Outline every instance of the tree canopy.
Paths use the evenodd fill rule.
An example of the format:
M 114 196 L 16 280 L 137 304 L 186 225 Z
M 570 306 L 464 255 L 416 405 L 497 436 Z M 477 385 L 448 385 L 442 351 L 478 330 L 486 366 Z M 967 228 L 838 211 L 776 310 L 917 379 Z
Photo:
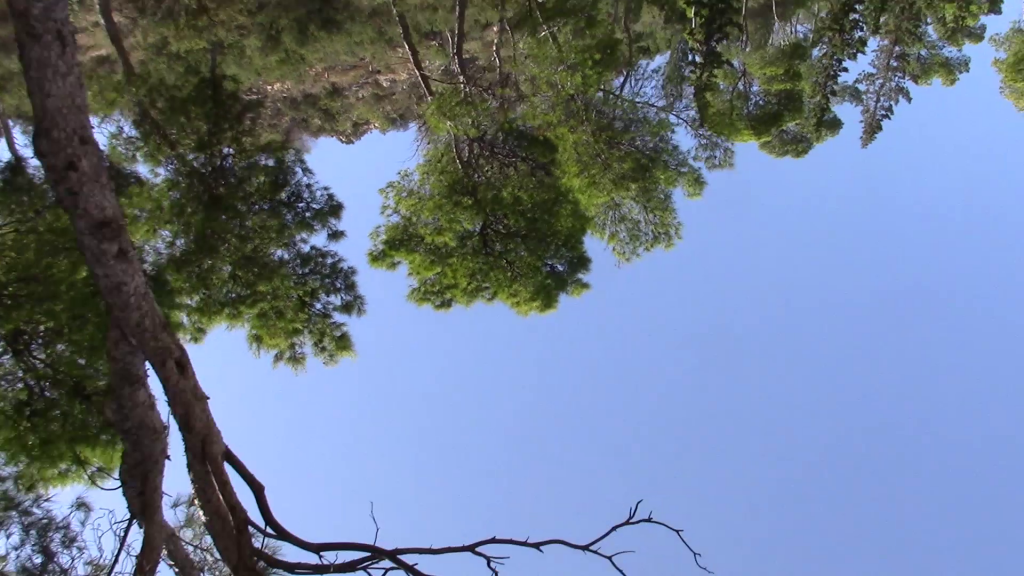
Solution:
M 339 227 L 343 204 L 314 178 L 301 153 L 279 137 L 258 130 L 264 103 L 243 98 L 235 81 L 215 70 L 196 76 L 190 84 L 153 89 L 144 104 L 161 112 L 143 123 L 118 122 L 109 132 L 108 170 L 154 293 L 175 329 L 189 342 L 199 342 L 216 325 L 245 330 L 254 353 L 272 355 L 273 361 L 300 370 L 310 354 L 329 365 L 354 352 L 344 318 L 364 313 L 364 301 L 355 284 L 355 271 L 334 248 L 345 235 Z M 1 240 L 3 337 L 0 347 L 0 409 L 6 413 L 0 424 L 0 452 L 30 477 L 46 484 L 80 480 L 94 468 L 107 469 L 114 463 L 117 443 L 103 416 L 108 397 L 105 340 L 109 321 L 65 218 L 38 169 L 14 158 L 0 172 L 4 207 Z
M 71 4 L 93 119 L 105 137 L 107 166 L 155 297 L 179 336 L 196 343 L 217 326 L 246 330 L 252 350 L 299 370 L 310 355 L 332 364 L 354 350 L 344 319 L 366 309 L 351 267 L 337 250 L 343 204 L 318 182 L 302 158 L 306 139 L 329 136 L 351 143 L 372 130 L 415 128 L 420 133 L 421 161 L 381 190 L 383 221 L 372 234 L 371 265 L 408 274 L 410 301 L 439 309 L 498 301 L 523 314 L 552 311 L 563 296 L 578 296 L 588 289 L 587 236 L 603 241 L 622 263 L 673 245 L 683 237 L 675 196 L 698 197 L 705 191 L 705 171 L 732 167 L 735 143 L 751 142 L 775 157 L 802 157 L 843 128 L 835 108 L 845 102 L 861 108 L 863 145 L 873 142 L 913 84 L 953 84 L 969 65 L 961 49 L 986 35 L 982 17 L 1001 10 L 995 1 L 756 0 L 678 4 L 659 0 L 557 0 L 540 3 L 439 3 L 434 0 L 261 2 L 234 0 L 192 3 L 103 0 L 94 11 L 88 2 Z M 110 323 L 41 170 L 19 150 L 15 136 L 32 133 L 32 108 L 18 58 L 10 12 L 0 12 L 0 116 L 12 155 L 1 175 L 4 336 L 0 345 L 0 409 L 10 416 L 0 428 L 0 450 L 41 482 L 60 484 L 116 462 L 117 440 L 100 415 L 108 399 L 103 339 Z M 1006 96 L 1016 103 L 1015 74 L 1019 26 L 991 39 L 1006 56 L 996 60 Z M 853 74 L 849 66 L 870 51 L 870 60 Z M 56 255 L 39 268 L 40 254 Z
M 304 575 L 395 570 L 425 576 L 409 559 L 424 549 L 307 542 L 275 521 L 258 481 L 222 439 L 182 343 L 197 343 L 218 326 L 245 331 L 252 351 L 299 371 L 312 357 L 329 365 L 355 353 L 347 321 L 366 310 L 353 267 L 341 253 L 343 205 L 334 192 L 318 182 L 304 159 L 308 140 L 328 137 L 352 144 L 372 131 L 416 130 L 420 160 L 382 189 L 382 220 L 372 233 L 371 266 L 406 272 L 411 302 L 439 309 L 499 302 L 522 314 L 546 313 L 589 288 L 587 238 L 602 242 L 624 264 L 680 241 L 683 229 L 675 201 L 704 195 L 709 171 L 732 168 L 737 144 L 748 143 L 774 157 L 801 158 L 844 129 L 838 106 L 859 108 L 862 146 L 875 142 L 915 86 L 955 84 L 971 65 L 962 48 L 985 40 L 984 17 L 1002 10 L 995 0 L 544 0 L 474 2 L 425 0 L 189 0 L 9 0 L 0 13 L 0 121 L 9 154 L 0 171 L 0 451 L 5 509 L 42 522 L 80 563 L 83 553 L 68 523 L 55 523 L 39 492 L 118 472 L 131 515 L 145 528 L 136 573 L 149 576 L 184 529 L 222 563 L 205 571 L 251 575 L 271 569 Z M 186 447 L 194 494 L 191 522 L 172 525 L 164 518 L 160 489 L 167 434 L 146 380 L 147 363 L 162 386 Z M 1024 110 L 1024 34 L 1020 23 L 993 38 L 1004 96 Z M 471 554 L 494 566 L 484 547 L 497 544 L 520 548 L 571 547 L 616 563 L 595 547 L 603 538 L 589 544 L 488 540 L 428 554 Z M 257 534 L 322 557 L 323 552 L 361 553 L 348 564 L 294 562 L 252 544 L 250 536 Z M 229 467 L 259 499 L 262 522 L 254 521 L 233 491 Z M 645 523 L 680 532 L 634 509 L 608 533 Z M 44 574 L 31 555 L 17 566 Z M 8 539 L 45 538 L 23 530 Z M 22 525 L 0 518 L 0 531 Z

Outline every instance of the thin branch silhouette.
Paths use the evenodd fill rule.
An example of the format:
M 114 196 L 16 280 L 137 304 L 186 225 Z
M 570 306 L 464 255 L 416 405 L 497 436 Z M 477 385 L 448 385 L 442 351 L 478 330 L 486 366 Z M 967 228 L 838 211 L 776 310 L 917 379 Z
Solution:
M 386 548 L 378 545 L 376 539 L 379 529 L 371 506 L 371 516 L 377 529 L 373 543 L 339 541 L 335 542 L 314 542 L 303 539 L 291 532 L 275 517 L 267 499 L 265 486 L 228 447 L 225 451 L 225 463 L 235 471 L 252 492 L 263 521 L 263 526 L 249 518 L 249 526 L 264 537 L 288 544 L 317 556 L 319 563 L 288 561 L 257 550 L 258 559 L 271 567 L 291 574 L 306 575 L 345 574 L 357 572 L 382 575 L 392 571 L 403 571 L 409 576 L 432 576 L 410 560 L 411 557 L 469 555 L 480 558 L 492 576 L 499 576 L 499 569 L 509 557 L 485 550 L 494 547 L 531 549 L 542 553 L 549 548 L 562 548 L 576 550 L 602 559 L 609 563 L 620 576 L 630 576 L 617 560 L 619 556 L 635 552 L 631 550 L 604 552 L 600 548 L 612 535 L 629 528 L 644 525 L 656 527 L 673 533 L 691 555 L 696 566 L 708 574 L 713 574 L 701 561 L 701 554 L 692 547 L 683 535 L 683 530 L 655 518 L 651 512 L 642 517 L 639 512 L 643 499 L 630 507 L 627 517 L 588 542 L 579 543 L 559 538 L 538 540 L 507 538 L 495 536 L 466 544 L 440 547 L 406 547 Z M 360 556 L 338 562 L 324 562 L 324 553 L 356 554 Z

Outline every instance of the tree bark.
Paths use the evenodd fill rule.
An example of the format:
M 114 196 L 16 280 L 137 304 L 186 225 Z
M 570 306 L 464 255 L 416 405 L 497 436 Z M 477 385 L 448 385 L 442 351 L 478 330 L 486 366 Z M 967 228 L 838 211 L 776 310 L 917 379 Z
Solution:
M 63 209 L 68 213 L 80 249 L 115 322 L 133 344 L 139 347 L 159 378 L 184 441 L 188 469 L 211 536 L 225 564 L 238 576 L 258 575 L 247 523 L 249 518 L 230 482 L 223 464 L 225 445 L 186 351 L 166 321 L 153 296 L 127 230 L 125 219 L 108 175 L 105 158 L 93 135 L 84 83 L 78 61 L 77 48 L 67 0 L 7 0 L 35 123 L 33 142 L 37 156 Z
M 136 558 L 135 576 L 153 576 L 159 566 L 166 537 L 162 495 L 165 462 L 168 449 L 164 425 L 157 408 L 156 401 L 148 385 L 145 358 L 139 349 L 130 342 L 120 328 L 112 324 L 108 330 L 107 345 L 107 356 L 110 372 L 111 399 L 108 406 L 107 417 L 122 439 L 122 458 L 120 468 L 122 491 L 130 513 L 144 530 L 141 548 Z
M 164 525 L 165 541 L 165 548 L 167 552 L 167 560 L 171 568 L 177 576 L 202 576 L 196 566 L 191 556 L 189 555 L 176 531 L 170 524 L 165 521 Z

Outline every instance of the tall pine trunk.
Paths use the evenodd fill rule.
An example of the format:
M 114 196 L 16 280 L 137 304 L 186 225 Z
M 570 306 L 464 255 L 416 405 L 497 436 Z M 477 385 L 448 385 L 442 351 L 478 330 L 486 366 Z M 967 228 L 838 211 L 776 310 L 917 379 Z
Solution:
M 67 0 L 7 0 L 35 123 L 34 140 L 36 154 L 60 203 L 69 216 L 80 249 L 114 321 L 131 343 L 141 350 L 159 378 L 184 441 L 187 464 L 211 536 L 222 559 L 236 576 L 258 575 L 244 509 L 233 488 L 223 463 L 224 443 L 186 351 L 158 307 L 129 236 L 123 212 L 116 199 L 103 153 L 93 135 L 85 87 Z

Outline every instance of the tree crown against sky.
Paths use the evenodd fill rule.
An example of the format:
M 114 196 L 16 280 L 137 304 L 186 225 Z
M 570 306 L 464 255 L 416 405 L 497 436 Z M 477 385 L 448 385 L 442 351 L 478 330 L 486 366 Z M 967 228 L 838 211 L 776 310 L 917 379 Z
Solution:
M 913 85 L 954 84 L 970 65 L 961 48 L 986 38 L 982 16 L 999 12 L 1000 3 L 975 1 L 667 2 L 565 0 L 521 3 L 353 2 L 334 0 L 282 3 L 235 0 L 196 2 L 73 2 L 67 7 L 78 44 L 73 60 L 59 61 L 24 31 L 28 25 L 66 26 L 19 0 L 11 0 L 0 39 L 0 109 L 10 154 L 0 176 L 0 453 L 32 489 L 65 485 L 120 468 L 122 481 L 148 480 L 130 467 L 130 426 L 149 426 L 127 395 L 141 392 L 116 382 L 122 373 L 144 374 L 147 360 L 166 387 L 190 391 L 170 411 L 193 426 L 193 448 L 214 450 L 210 465 L 245 470 L 225 450 L 201 406 L 199 384 L 174 342 L 198 342 L 216 326 L 244 329 L 254 352 L 299 370 L 311 356 L 331 364 L 355 351 L 345 320 L 366 310 L 352 267 L 340 254 L 342 203 L 313 176 L 302 154 L 305 138 L 330 137 L 353 143 L 371 130 L 416 129 L 422 158 L 383 189 L 383 221 L 372 234 L 371 265 L 408 273 L 411 301 L 439 309 L 498 301 L 523 314 L 554 311 L 562 297 L 583 295 L 590 263 L 584 240 L 601 239 L 623 263 L 680 241 L 682 231 L 673 194 L 703 195 L 707 171 L 732 167 L 736 143 L 753 143 L 772 156 L 800 158 L 844 128 L 834 108 L 845 103 L 860 108 L 863 145 L 876 140 Z M 62 119 L 46 107 L 49 65 L 82 78 L 64 111 L 77 112 L 78 130 L 93 120 L 104 138 L 102 151 L 86 138 L 62 141 Z M 96 233 L 76 189 L 99 188 L 122 212 L 109 237 Z M 1005 55 L 996 61 L 1006 97 L 1017 104 L 1018 26 L 992 40 Z M 97 239 L 119 243 L 125 281 L 106 284 Z M 251 543 L 241 542 L 228 563 L 235 574 L 254 568 Z M 209 534 L 222 555 L 241 513 L 234 509 L 231 527 Z M 139 504 L 149 534 L 160 531 L 152 506 Z M 136 354 L 127 370 L 116 346 L 126 341 Z M 199 490 L 198 505 L 213 517 L 216 499 Z M 377 556 L 416 576 L 400 557 Z M 130 299 L 116 291 L 130 283 L 137 291 Z M 16 139 L 31 134 L 35 155 Z M 869 57 L 855 74 L 849 71 L 857 57 Z M 311 551 L 274 527 L 283 541 Z M 139 422 L 121 422 L 126 410 Z

